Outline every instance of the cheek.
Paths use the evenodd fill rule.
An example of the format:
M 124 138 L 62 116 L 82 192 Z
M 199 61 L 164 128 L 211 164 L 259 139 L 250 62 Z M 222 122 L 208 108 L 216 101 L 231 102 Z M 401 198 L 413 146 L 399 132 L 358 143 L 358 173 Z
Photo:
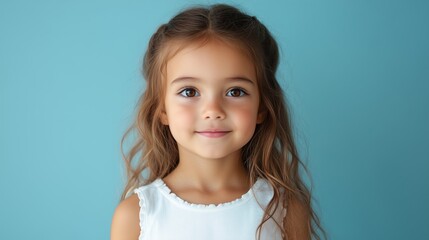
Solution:
M 253 131 L 256 126 L 257 115 L 257 111 L 258 110 L 253 107 L 240 107 L 242 108 L 237 108 L 234 110 L 235 114 L 233 114 L 234 118 L 236 119 L 235 121 L 240 128 L 246 129 L 249 131 Z
M 173 105 L 167 109 L 167 114 L 169 122 L 170 127 L 172 132 L 177 130 L 184 129 L 191 127 L 193 123 L 194 115 L 194 108 L 190 107 L 183 106 L 179 104 L 175 104 Z

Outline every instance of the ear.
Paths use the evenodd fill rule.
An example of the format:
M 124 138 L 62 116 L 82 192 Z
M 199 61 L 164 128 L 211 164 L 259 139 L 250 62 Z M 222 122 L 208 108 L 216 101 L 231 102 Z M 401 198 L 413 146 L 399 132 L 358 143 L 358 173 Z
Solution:
M 165 111 L 163 110 L 161 113 L 160 119 L 162 124 L 165 125 L 169 125 L 168 122 L 168 117 Z
M 261 124 L 265 119 L 266 115 L 266 111 L 260 109 L 257 116 L 256 122 L 257 124 Z

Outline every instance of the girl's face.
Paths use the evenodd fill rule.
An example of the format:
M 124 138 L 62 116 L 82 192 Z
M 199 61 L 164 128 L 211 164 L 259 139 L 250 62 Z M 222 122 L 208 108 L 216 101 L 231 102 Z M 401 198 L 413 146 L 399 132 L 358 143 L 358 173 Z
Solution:
M 162 115 L 162 123 L 169 126 L 171 132 L 178 145 L 180 158 L 187 157 L 213 159 L 240 157 L 240 149 L 250 140 L 254 133 L 256 124 L 262 122 L 262 115 L 259 111 L 259 94 L 254 66 L 248 57 L 238 50 L 218 41 L 210 41 L 202 47 L 194 44 L 185 48 L 168 61 L 166 69 L 166 91 L 164 111 Z

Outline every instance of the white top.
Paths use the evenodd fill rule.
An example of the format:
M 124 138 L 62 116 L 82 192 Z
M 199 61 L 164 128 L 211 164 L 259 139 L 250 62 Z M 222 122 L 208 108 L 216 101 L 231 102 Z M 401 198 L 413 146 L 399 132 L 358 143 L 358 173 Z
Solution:
M 139 197 L 140 212 L 139 214 L 141 230 L 139 240 L 168 240 L 172 239 L 177 240 L 245 240 L 256 239 L 256 231 L 259 224 L 261 223 L 265 208 L 273 196 L 273 190 L 266 180 L 259 178 L 255 183 L 250 190 L 234 201 L 218 204 L 196 204 L 190 203 L 176 196 L 160 178 L 149 184 L 135 189 L 134 191 Z M 271 218 L 263 225 L 260 240 L 273 240 L 282 239 L 281 232 L 273 220 Z M 277 210 L 274 216 L 279 224 L 283 224 L 283 219 L 287 210 L 282 208 Z

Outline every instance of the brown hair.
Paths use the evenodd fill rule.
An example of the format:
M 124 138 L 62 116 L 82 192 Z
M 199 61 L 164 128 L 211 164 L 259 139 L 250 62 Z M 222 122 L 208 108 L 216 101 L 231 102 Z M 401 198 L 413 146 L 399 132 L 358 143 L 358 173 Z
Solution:
M 289 199 L 297 199 L 309 214 L 307 226 L 309 235 L 321 240 L 320 232 L 326 237 L 318 218 L 311 205 L 311 195 L 301 178 L 299 171 L 300 164 L 307 173 L 307 171 L 300 159 L 294 141 L 291 125 L 291 121 L 281 88 L 275 76 L 279 61 L 279 50 L 276 42 L 266 27 L 255 17 L 250 16 L 231 6 L 222 4 L 217 4 L 207 7 L 194 7 L 183 11 L 174 17 L 166 24 L 161 25 L 151 38 L 144 57 L 143 74 L 146 81 L 146 89 L 140 99 L 138 112 L 134 123 L 125 133 L 121 142 L 121 149 L 126 164 L 127 182 L 121 200 L 126 198 L 134 188 L 166 176 L 177 166 L 179 159 L 177 145 L 169 130 L 168 126 L 163 125 L 160 120 L 164 97 L 163 78 L 167 61 L 179 51 L 188 44 L 196 42 L 204 43 L 214 38 L 242 47 L 254 62 L 260 94 L 260 105 L 265 114 L 264 121 L 256 126 L 255 132 L 251 140 L 242 148 L 242 156 L 243 162 L 248 171 L 251 185 L 260 177 L 267 180 L 274 190 L 274 196 L 266 208 L 263 220 L 257 229 L 259 233 L 262 226 L 268 219 L 273 218 L 274 211 L 280 206 L 286 207 Z M 137 130 L 137 139 L 126 156 L 123 152 L 124 139 L 130 134 L 132 130 Z M 276 222 L 284 237 L 288 235 L 287 230 L 280 224 Z M 141 173 L 148 169 L 148 175 L 145 179 Z M 173 50 L 171 46 L 179 46 Z M 140 152 L 142 156 L 136 157 Z

